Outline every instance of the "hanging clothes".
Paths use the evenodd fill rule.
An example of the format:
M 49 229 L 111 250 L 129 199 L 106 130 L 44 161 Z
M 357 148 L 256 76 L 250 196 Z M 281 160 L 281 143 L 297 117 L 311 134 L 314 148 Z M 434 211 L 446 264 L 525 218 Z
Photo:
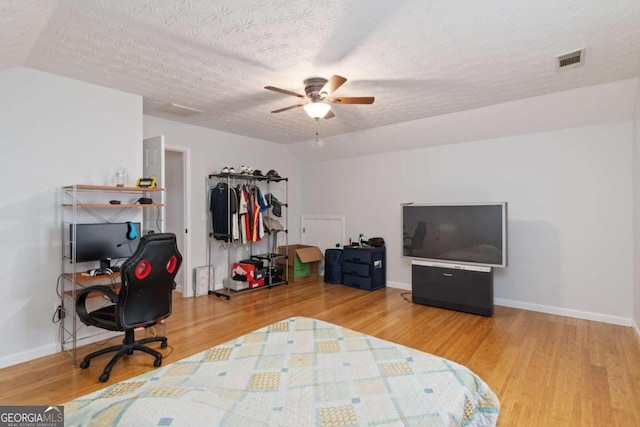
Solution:
M 231 226 L 231 230 L 232 240 L 235 241 L 239 240 L 240 236 L 239 234 L 238 215 L 239 198 L 237 188 L 231 188 L 230 190 L 232 194 L 230 194 L 230 198 L 233 199 L 232 208 L 232 213 L 230 221 Z
M 262 228 L 261 206 L 259 202 L 259 187 L 254 187 L 251 193 L 250 197 L 252 209 L 251 236 L 251 241 L 256 242 L 260 241 L 262 237 L 260 231 L 261 226 Z
M 244 186 L 239 186 L 237 189 L 239 199 L 238 208 L 238 220 L 239 228 L 240 240 L 242 244 L 246 244 L 248 240 L 247 237 L 249 220 L 248 222 L 248 197 L 247 192 Z
M 231 241 L 233 230 L 232 221 L 235 213 L 237 215 L 237 199 L 234 192 L 230 189 L 227 183 L 221 182 L 211 189 L 210 200 L 210 209 L 212 217 L 212 229 L 213 237 L 217 240 L 221 240 L 227 242 Z
M 267 210 L 269 206 L 263 193 L 261 189 L 258 186 L 256 189 L 256 195 L 257 203 L 259 207 L 258 224 L 258 235 L 261 240 L 264 236 L 265 232 L 264 231 L 263 212 Z

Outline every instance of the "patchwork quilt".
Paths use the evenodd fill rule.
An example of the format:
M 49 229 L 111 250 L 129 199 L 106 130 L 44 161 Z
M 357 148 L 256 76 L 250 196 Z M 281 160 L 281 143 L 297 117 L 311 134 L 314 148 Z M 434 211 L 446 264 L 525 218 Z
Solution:
M 467 368 L 448 360 L 319 320 L 302 317 L 293 317 L 270 325 L 223 344 L 131 379 L 113 385 L 65 404 L 65 425 L 82 426 L 267 426 L 492 426 L 496 424 L 499 412 L 499 401 L 488 385 Z

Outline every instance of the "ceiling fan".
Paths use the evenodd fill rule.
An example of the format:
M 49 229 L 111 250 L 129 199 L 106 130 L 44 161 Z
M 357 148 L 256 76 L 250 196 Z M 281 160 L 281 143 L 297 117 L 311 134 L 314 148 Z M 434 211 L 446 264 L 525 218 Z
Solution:
M 271 86 L 266 86 L 265 89 L 300 98 L 305 101 L 300 103 L 273 111 L 270 113 L 278 113 L 299 107 L 303 107 L 309 116 L 317 120 L 321 118 L 328 119 L 335 117 L 335 115 L 331 110 L 331 104 L 373 104 L 375 97 L 330 97 L 334 92 L 348 80 L 342 76 L 334 75 L 328 80 L 318 77 L 311 78 L 304 80 L 305 90 L 305 95 Z

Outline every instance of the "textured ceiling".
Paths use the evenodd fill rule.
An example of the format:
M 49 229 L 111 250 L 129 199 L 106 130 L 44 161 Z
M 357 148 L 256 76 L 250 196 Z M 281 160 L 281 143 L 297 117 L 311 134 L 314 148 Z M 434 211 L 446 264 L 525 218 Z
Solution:
M 324 137 L 600 83 L 640 76 L 640 0 L 465 0 L 237 0 L 195 1 L 181 0 L 0 0 L 0 68 L 25 66 L 144 96 L 144 113 L 191 124 L 282 143 L 315 139 L 316 128 Z M 316 123 L 300 108 L 273 115 L 270 111 L 297 103 L 299 99 L 262 89 L 268 85 L 303 93 L 303 79 L 316 76 L 328 78 L 336 73 L 349 79 L 335 94 L 342 96 L 376 96 L 374 105 L 334 105 L 335 118 Z M 585 65 L 557 72 L 554 56 L 586 47 Z M 185 118 L 155 111 L 170 102 L 204 111 L 200 114 Z

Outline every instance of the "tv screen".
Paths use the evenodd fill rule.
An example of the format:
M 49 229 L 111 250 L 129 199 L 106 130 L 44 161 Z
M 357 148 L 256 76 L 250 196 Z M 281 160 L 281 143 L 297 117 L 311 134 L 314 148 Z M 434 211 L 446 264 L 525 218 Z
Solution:
M 497 267 L 507 267 L 507 247 L 506 243 L 507 225 L 507 203 L 485 203 L 483 204 L 408 204 L 402 206 L 403 248 L 403 257 L 415 259 L 449 263 L 458 263 Z
M 136 227 L 136 237 L 130 240 L 129 227 L 128 223 L 124 222 L 122 223 L 102 223 L 80 224 L 75 224 L 75 236 L 74 233 L 74 225 L 70 223 L 70 240 L 71 244 L 70 251 L 72 261 L 79 262 L 98 261 L 102 261 L 103 266 L 109 264 L 107 260 L 131 257 L 138 245 L 140 233 L 140 223 L 130 223 Z M 74 256 L 74 244 L 75 246 L 75 259 Z

